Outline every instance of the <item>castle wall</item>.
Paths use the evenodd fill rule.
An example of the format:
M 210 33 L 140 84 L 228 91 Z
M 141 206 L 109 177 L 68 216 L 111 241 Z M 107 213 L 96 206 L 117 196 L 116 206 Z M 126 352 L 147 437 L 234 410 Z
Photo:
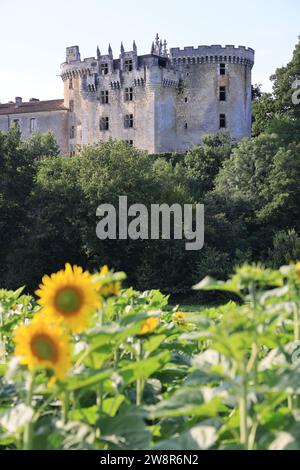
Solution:
M 155 153 L 176 151 L 181 152 L 200 143 L 203 135 L 216 133 L 220 131 L 227 132 L 235 139 L 251 136 L 251 71 L 254 61 L 254 51 L 241 46 L 237 47 L 221 45 L 178 48 L 170 49 L 170 56 L 161 53 L 162 46 L 153 46 L 151 54 L 146 56 L 137 56 L 135 43 L 134 50 L 126 53 L 122 45 L 119 59 L 114 61 L 110 47 L 107 55 L 102 55 L 97 50 L 97 58 L 80 59 L 79 49 L 75 46 L 67 49 L 67 60 L 62 66 L 62 76 L 65 88 L 65 107 L 69 106 L 71 99 L 74 104 L 74 112 L 70 114 L 70 124 L 75 130 L 74 137 L 70 141 L 70 151 L 74 151 L 76 146 L 112 139 L 118 139 L 130 141 L 137 147 Z M 124 127 L 124 115 L 134 115 L 134 126 L 129 128 Z M 133 101 L 124 101 L 125 88 L 133 88 Z M 100 130 L 100 119 L 109 117 L 109 130 Z M 105 104 L 101 103 L 101 91 L 109 91 L 109 102 Z M 226 90 L 226 101 L 220 101 L 220 86 Z M 220 115 L 226 116 L 226 128 L 220 128 Z M 132 59 L 132 70 L 126 72 L 126 61 Z M 220 64 L 225 64 L 226 72 L 222 76 L 220 72 Z M 108 64 L 106 74 L 100 73 L 104 64 Z M 71 78 L 72 90 L 68 85 Z

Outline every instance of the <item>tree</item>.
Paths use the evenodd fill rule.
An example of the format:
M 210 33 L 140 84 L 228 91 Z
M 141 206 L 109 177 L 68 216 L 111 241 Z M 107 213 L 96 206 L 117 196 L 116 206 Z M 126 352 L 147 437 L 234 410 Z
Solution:
M 150 213 L 150 205 L 163 203 L 171 205 L 175 203 L 183 204 L 193 202 L 186 183 L 184 174 L 178 174 L 171 162 L 159 157 L 151 158 L 145 153 L 134 148 L 123 142 L 115 142 L 111 141 L 84 148 L 79 158 L 80 162 L 79 178 L 81 190 L 84 196 L 85 212 L 86 216 L 81 228 L 82 242 L 90 268 L 98 269 L 100 265 L 107 264 L 127 272 L 130 284 L 141 289 L 158 288 L 175 292 L 189 288 L 192 284 L 191 275 L 191 266 L 193 262 L 193 253 L 185 251 L 185 245 L 184 240 L 110 240 L 99 240 L 96 236 L 96 209 L 100 204 L 109 203 L 118 208 L 119 196 L 127 196 L 129 205 L 139 203 L 144 204 Z
M 204 136 L 202 144 L 191 149 L 186 152 L 182 165 L 177 170 L 182 173 L 183 172 L 188 180 L 189 186 L 196 199 L 199 201 L 209 191 L 213 189 L 214 185 L 214 181 L 218 173 L 223 162 L 228 159 L 235 145 L 227 134 L 220 133 L 214 136 Z
M 37 174 L 38 160 L 45 154 L 50 154 L 52 159 L 57 153 L 58 149 L 53 136 L 49 133 L 44 135 L 34 134 L 26 141 L 22 141 L 18 127 L 13 125 L 7 133 L 0 133 L 0 232 L 1 236 L 0 251 L 1 260 L 0 271 L 0 282 L 7 287 L 16 287 L 26 283 L 30 288 L 32 279 L 36 279 L 37 275 L 41 276 L 41 271 L 36 272 L 35 266 L 49 249 L 49 245 L 45 245 L 44 250 L 37 251 L 38 246 L 36 242 L 39 231 L 38 219 L 35 219 L 36 211 L 36 200 L 34 196 L 36 187 L 35 179 Z M 41 207 L 41 211 L 45 216 L 46 212 L 45 206 L 46 196 L 45 194 Z M 44 238 L 49 228 L 44 226 Z
M 266 202 L 259 212 L 258 217 L 266 223 L 271 224 L 279 229 L 295 228 L 298 233 L 300 232 L 300 210 L 299 208 L 300 194 L 299 182 L 300 178 L 300 144 L 293 143 L 289 145 L 287 149 L 281 148 L 275 155 L 272 166 L 262 193 L 263 197 Z
M 5 261 L 7 254 L 12 252 L 12 243 L 22 235 L 26 226 L 26 217 L 28 200 L 33 186 L 34 170 L 34 164 L 30 154 L 24 150 L 20 136 L 20 132 L 17 126 L 13 126 L 7 133 L 0 132 L 0 232 L 1 236 L 0 251 L 1 262 L 0 269 L 0 279 L 5 278 L 7 271 L 7 266 Z
M 293 104 L 292 97 L 295 91 L 293 87 L 297 80 L 300 80 L 300 36 L 299 41 L 295 47 L 291 61 L 285 66 L 277 69 L 270 78 L 273 83 L 273 93 L 263 93 L 255 98 L 253 102 L 253 135 L 256 136 L 264 132 L 272 133 L 276 131 L 284 143 L 295 142 L 299 142 L 300 138 L 300 105 Z

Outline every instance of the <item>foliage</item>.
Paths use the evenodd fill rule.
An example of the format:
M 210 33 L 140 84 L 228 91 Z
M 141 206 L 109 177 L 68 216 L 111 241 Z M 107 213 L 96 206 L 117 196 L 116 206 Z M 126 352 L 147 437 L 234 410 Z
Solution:
M 0 291 L 1 317 L 1 336 L 4 353 L 0 371 L 1 378 L 0 409 L 0 444 L 2 449 L 96 449 L 100 450 L 167 449 L 190 450 L 203 449 L 299 449 L 299 401 L 300 275 L 300 263 L 276 271 L 257 265 L 244 265 L 237 269 L 229 281 L 217 281 L 212 278 L 204 278 L 194 289 L 231 292 L 239 299 L 238 303 L 231 301 L 222 306 L 177 313 L 168 307 L 168 299 L 158 291 L 138 292 L 132 289 L 123 290 L 110 297 L 102 298 L 102 307 L 92 314 L 90 328 L 70 338 L 73 344 L 72 366 L 68 374 L 49 388 L 48 384 L 51 371 L 41 366 L 34 370 L 28 370 L 13 353 L 15 326 L 34 322 L 42 314 L 31 297 L 22 295 L 22 291 Z M 94 279 L 107 287 L 109 283 L 118 282 L 125 276 L 102 269 L 102 274 Z
M 277 69 L 274 74 L 270 77 L 273 84 L 273 93 L 257 93 L 253 102 L 253 114 L 254 118 L 253 131 L 255 137 L 261 133 L 267 132 L 271 133 L 275 132 L 279 134 L 285 143 L 293 142 L 299 140 L 300 132 L 300 105 L 294 105 L 292 101 L 292 96 L 295 91 L 293 85 L 296 80 L 300 80 L 300 38 L 294 50 L 292 59 L 287 65 Z

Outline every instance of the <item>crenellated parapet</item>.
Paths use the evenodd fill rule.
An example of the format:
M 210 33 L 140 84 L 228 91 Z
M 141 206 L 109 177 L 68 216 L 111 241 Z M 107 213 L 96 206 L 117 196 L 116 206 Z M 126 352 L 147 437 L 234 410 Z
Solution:
M 87 58 L 81 61 L 82 60 L 73 61 L 69 63 L 67 62 L 61 64 L 61 77 L 63 81 L 73 78 L 84 78 L 92 75 L 98 73 L 98 62 L 94 57 L 90 57 L 92 58 Z
M 231 63 L 248 65 L 252 67 L 254 63 L 254 57 L 255 51 L 251 48 L 247 48 L 244 46 L 235 47 L 234 45 L 228 45 L 224 46 L 218 45 L 213 45 L 209 46 L 203 45 L 197 48 L 191 47 L 184 47 L 183 49 L 177 48 L 170 48 L 170 59 L 173 65 L 182 64 L 211 63 Z

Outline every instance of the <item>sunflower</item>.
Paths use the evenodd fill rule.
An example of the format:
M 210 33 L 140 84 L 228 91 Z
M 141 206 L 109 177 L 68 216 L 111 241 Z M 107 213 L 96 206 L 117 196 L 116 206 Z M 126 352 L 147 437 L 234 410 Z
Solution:
M 15 355 L 21 357 L 21 364 L 27 365 L 30 370 L 41 368 L 49 369 L 53 371 L 53 375 L 49 383 L 50 386 L 58 379 L 62 379 L 65 375 L 70 367 L 71 363 L 70 356 L 70 345 L 69 338 L 59 325 L 49 324 L 46 318 L 38 314 L 30 324 L 18 326 L 14 333 L 14 339 L 16 346 L 15 351 Z
M 179 311 L 177 311 L 174 316 L 175 316 L 175 321 L 176 321 L 178 325 L 184 325 L 187 317 L 186 313 Z
M 145 335 L 151 333 L 155 330 L 159 323 L 159 319 L 155 317 L 150 317 L 144 322 L 141 328 L 140 334 L 143 335 Z
M 121 283 L 118 281 L 113 280 L 112 276 L 107 265 L 106 265 L 101 268 L 100 273 L 99 273 L 94 276 L 94 280 L 97 287 L 97 290 L 101 296 L 101 297 L 106 298 L 110 296 L 118 296 L 120 292 L 121 288 Z
M 42 307 L 43 313 L 51 318 L 55 321 L 63 321 L 68 328 L 74 333 L 78 333 L 84 330 L 88 325 L 89 318 L 94 311 L 101 306 L 101 299 L 97 292 L 95 283 L 93 281 L 93 276 L 87 271 L 83 272 L 81 267 L 75 266 L 72 268 L 70 264 L 66 264 L 65 269 L 49 276 L 44 276 L 36 294 L 39 298 L 38 302 Z
M 178 310 L 175 314 L 176 319 L 179 320 L 184 320 L 186 318 L 186 314 L 183 312 L 179 311 Z
M 176 320 L 185 320 L 186 318 L 186 313 L 182 312 L 176 312 L 175 314 Z

